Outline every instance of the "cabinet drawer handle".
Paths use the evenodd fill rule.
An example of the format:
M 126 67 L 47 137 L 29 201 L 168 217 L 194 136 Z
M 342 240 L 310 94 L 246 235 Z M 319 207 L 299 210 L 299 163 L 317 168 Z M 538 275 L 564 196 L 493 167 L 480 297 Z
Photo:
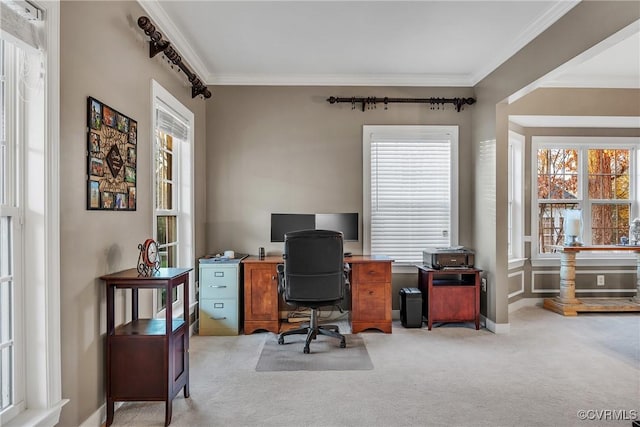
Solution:
M 228 317 L 215 318 L 217 317 L 209 317 L 213 320 L 226 320 L 227 318 Z
M 227 288 L 227 286 L 225 285 L 209 285 L 210 288 Z
M 374 293 L 374 291 L 369 291 L 369 295 L 373 295 Z

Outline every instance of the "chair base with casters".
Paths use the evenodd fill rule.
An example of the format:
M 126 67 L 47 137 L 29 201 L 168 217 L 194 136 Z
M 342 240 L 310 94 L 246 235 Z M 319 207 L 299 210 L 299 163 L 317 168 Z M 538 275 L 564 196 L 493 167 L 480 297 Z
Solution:
M 346 348 L 346 341 L 344 335 L 340 334 L 337 325 L 319 325 L 318 320 L 318 308 L 311 308 L 311 315 L 309 324 L 300 328 L 282 332 L 278 338 L 278 344 L 284 344 L 284 337 L 290 335 L 307 335 L 303 352 L 308 355 L 310 352 L 310 342 L 315 339 L 319 335 L 324 335 L 340 339 L 340 348 Z

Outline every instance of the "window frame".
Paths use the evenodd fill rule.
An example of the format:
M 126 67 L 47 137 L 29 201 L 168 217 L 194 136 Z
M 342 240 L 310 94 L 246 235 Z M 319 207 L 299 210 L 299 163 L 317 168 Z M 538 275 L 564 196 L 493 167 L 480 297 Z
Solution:
M 173 160 L 172 210 L 156 210 L 156 178 L 155 167 L 151 168 L 153 228 L 153 237 L 157 242 L 157 216 L 177 214 L 177 228 L 176 232 L 178 245 L 177 256 L 177 264 L 181 267 L 194 268 L 194 244 L 195 240 L 194 213 L 194 114 L 176 98 L 156 81 L 151 79 L 152 125 L 151 161 L 155 166 L 155 160 L 157 143 L 156 130 L 158 126 L 156 110 L 160 109 L 176 117 L 186 124 L 188 134 L 185 141 L 173 137 Z M 175 317 L 182 315 L 183 307 L 190 310 L 195 304 L 195 288 L 194 273 L 192 269 L 189 273 L 189 291 L 190 301 L 183 304 L 181 292 L 177 292 L 177 298 L 173 302 L 172 310 Z M 152 306 L 155 317 L 163 317 L 166 309 L 160 305 L 161 297 L 159 290 L 154 290 Z
M 25 348 L 38 349 L 24 354 L 24 399 L 16 414 L 7 412 L 0 415 L 0 424 L 10 427 L 25 425 L 53 426 L 58 423 L 62 407 L 69 401 L 62 396 L 60 313 L 60 196 L 60 168 L 59 164 L 60 148 L 60 37 L 60 2 L 38 2 L 37 7 L 43 11 L 44 20 L 41 27 L 40 39 L 43 47 L 34 69 L 39 70 L 41 88 L 26 106 L 24 131 L 25 143 L 22 154 L 21 193 L 23 204 L 23 237 L 21 253 L 30 255 L 29 268 L 22 268 L 22 280 L 24 284 L 24 305 L 20 308 Z M 28 44 L 0 29 L 4 38 L 16 43 L 22 48 L 32 49 Z
M 510 240 L 510 251 L 508 248 L 508 260 L 510 269 L 522 267 L 526 259 L 524 253 L 524 229 L 525 217 L 524 194 L 525 158 L 524 154 L 525 140 L 525 136 L 514 131 L 509 131 L 508 174 L 508 218 L 511 224 L 508 228 L 508 237 Z
M 594 204 L 593 200 L 600 201 L 604 199 L 589 199 L 587 188 L 588 182 L 588 164 L 585 160 L 589 149 L 629 149 L 631 162 L 629 169 L 630 181 L 629 186 L 630 218 L 636 218 L 639 214 L 638 191 L 640 178 L 638 174 L 640 145 L 640 137 L 575 136 L 533 136 L 531 142 L 531 178 L 532 186 L 530 194 L 531 200 L 531 257 L 533 266 L 556 266 L 560 257 L 559 253 L 539 253 L 538 230 L 538 223 L 537 219 L 539 206 L 537 185 L 533 187 L 533 183 L 537 183 L 537 150 L 543 148 L 570 148 L 578 151 L 578 197 L 570 202 L 577 204 L 583 213 L 583 238 L 589 245 L 591 233 L 590 228 L 591 208 Z M 636 258 L 634 254 L 625 252 L 621 253 L 593 252 L 585 251 L 577 254 L 578 265 L 581 260 L 585 263 L 597 261 L 602 265 L 617 265 L 621 266 L 634 265 Z M 564 203 L 560 199 L 557 203 Z
M 390 138 L 434 138 L 446 135 L 450 141 L 449 193 L 450 201 L 450 215 L 449 238 L 450 246 L 458 245 L 459 233 L 459 215 L 458 211 L 459 201 L 458 183 L 459 179 L 458 165 L 459 161 L 459 127 L 455 125 L 448 126 L 444 125 L 363 125 L 363 132 L 363 253 L 371 255 L 371 143 L 374 135 L 379 137 Z M 393 261 L 393 273 L 415 272 L 415 262 L 404 263 Z M 421 259 L 416 261 L 422 263 Z
M 5 125 L 5 140 L 4 169 L 5 175 L 2 181 L 4 188 L 0 188 L 0 218 L 8 218 L 11 231 L 6 243 L 9 250 L 8 258 L 11 267 L 4 284 L 0 282 L 0 286 L 11 286 L 9 302 L 8 307 L 0 306 L 1 310 L 10 310 L 10 338 L 5 346 L 0 340 L 0 348 L 7 347 L 12 348 L 10 372 L 11 391 L 9 399 L 11 403 L 3 410 L 0 405 L 0 423 L 6 419 L 11 419 L 25 409 L 25 372 L 24 357 L 25 339 L 23 331 L 25 319 L 17 314 L 24 311 L 23 255 L 22 251 L 23 233 L 23 206 L 21 170 L 24 158 L 22 154 L 24 150 L 24 101 L 17 94 L 18 81 L 17 76 L 19 46 L 8 40 L 0 40 L 0 44 L 5 44 L 0 50 L 0 55 L 6 54 L 7 63 L 2 64 L 6 75 L 0 77 L 4 83 L 4 101 Z M 4 58 L 0 57 L 0 61 L 4 62 Z M 6 284 L 10 280 L 12 284 Z

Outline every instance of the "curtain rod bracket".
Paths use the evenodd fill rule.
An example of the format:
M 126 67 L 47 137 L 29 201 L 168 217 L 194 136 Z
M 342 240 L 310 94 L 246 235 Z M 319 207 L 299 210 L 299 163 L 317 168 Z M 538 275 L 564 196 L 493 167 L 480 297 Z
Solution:
M 145 16 L 138 17 L 138 25 L 150 39 L 149 42 L 149 57 L 152 58 L 161 53 L 172 63 L 178 67 L 178 71 L 184 72 L 192 86 L 192 99 L 200 95 L 205 99 L 210 98 L 212 94 L 197 76 L 196 74 L 192 72 L 182 60 L 181 56 L 174 48 L 168 40 L 164 40 L 162 35 L 151 22 L 149 18 Z

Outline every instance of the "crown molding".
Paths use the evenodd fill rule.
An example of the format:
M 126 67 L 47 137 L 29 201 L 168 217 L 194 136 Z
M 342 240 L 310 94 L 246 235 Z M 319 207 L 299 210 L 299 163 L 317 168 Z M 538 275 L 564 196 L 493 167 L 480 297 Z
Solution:
M 486 62 L 486 65 L 472 76 L 472 86 L 474 86 L 487 76 L 539 35 L 579 3 L 582 0 L 569 0 L 556 3 L 535 21 L 521 32 L 512 42 L 509 47 L 501 51 L 491 60 Z
M 162 7 L 159 0 L 137 0 L 142 9 L 148 14 L 151 21 L 155 24 L 156 28 L 175 48 L 180 54 L 185 62 L 190 65 L 197 76 L 205 76 L 209 74 L 209 71 L 200 58 L 191 47 L 190 44 Z M 208 84 L 205 80 L 203 83 Z
M 273 74 L 269 75 L 261 74 L 211 74 L 206 77 L 207 83 L 212 85 L 283 86 L 403 86 L 426 87 L 472 87 L 471 79 L 465 75 L 458 76 L 446 75 L 430 75 L 426 74 L 404 75 L 386 74 L 382 75 L 332 74 Z
M 563 74 L 560 79 L 545 82 L 541 84 L 541 87 L 556 88 L 600 88 L 621 89 L 625 88 L 634 89 L 640 89 L 640 76 L 609 76 L 605 75 L 597 76 L 585 76 L 579 75 Z

